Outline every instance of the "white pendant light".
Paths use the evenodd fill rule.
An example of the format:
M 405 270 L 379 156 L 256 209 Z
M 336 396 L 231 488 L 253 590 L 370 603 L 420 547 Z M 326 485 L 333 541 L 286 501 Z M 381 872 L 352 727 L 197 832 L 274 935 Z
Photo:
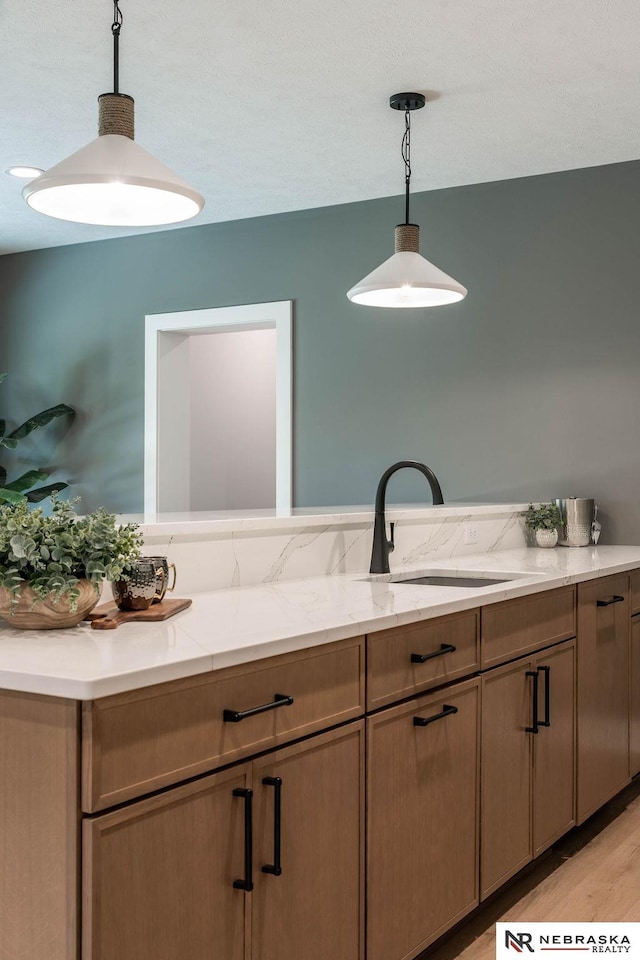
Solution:
M 119 37 L 123 18 L 117 0 L 114 0 L 114 20 L 112 27 L 114 50 L 114 92 L 99 96 L 99 137 L 25 186 L 22 196 L 34 210 L 56 218 L 75 222 L 111 226 L 151 226 L 174 223 L 190 219 L 202 210 L 205 201 L 202 195 L 134 142 L 134 102 L 132 98 L 119 92 Z
M 390 97 L 390 107 L 405 112 L 405 128 L 402 144 L 402 155 L 405 166 L 405 223 L 395 227 L 395 253 L 348 291 L 347 296 L 353 302 L 364 305 L 391 308 L 409 308 L 428 307 L 453 303 L 462 300 L 467 294 L 466 288 L 419 254 L 419 226 L 409 222 L 409 207 L 411 169 L 410 150 L 410 114 L 412 110 L 419 109 L 425 105 L 425 97 L 418 93 L 400 93 Z

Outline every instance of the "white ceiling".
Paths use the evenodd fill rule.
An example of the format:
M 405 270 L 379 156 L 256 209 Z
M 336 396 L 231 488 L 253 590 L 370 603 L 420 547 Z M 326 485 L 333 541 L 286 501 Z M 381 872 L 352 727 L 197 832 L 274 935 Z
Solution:
M 237 0 L 233 3 L 191 0 L 173 4 L 157 0 L 120 0 L 124 18 L 121 41 L 121 90 L 136 98 L 136 140 L 204 194 L 207 206 L 191 225 L 401 194 L 403 172 L 399 152 L 403 116 L 388 109 L 388 95 L 405 89 L 425 92 L 433 101 L 413 119 L 413 189 L 424 190 L 636 159 L 640 152 L 640 4 L 635 0 L 352 0 Z M 9 165 L 23 163 L 48 168 L 95 137 L 98 95 L 111 89 L 111 23 L 113 8 L 110 0 L 0 0 L 0 87 L 2 94 L 0 141 L 0 253 L 73 243 L 145 231 L 76 225 L 50 219 L 30 210 L 21 198 L 22 182 L 1 173 Z

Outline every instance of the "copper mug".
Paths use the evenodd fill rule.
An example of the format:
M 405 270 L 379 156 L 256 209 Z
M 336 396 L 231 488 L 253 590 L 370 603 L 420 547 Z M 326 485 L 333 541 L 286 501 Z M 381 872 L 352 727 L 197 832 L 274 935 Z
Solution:
M 112 583 L 112 592 L 119 609 L 128 611 L 145 610 L 149 608 L 156 598 L 159 581 L 162 585 L 162 595 L 164 595 L 166 580 L 164 568 L 157 562 L 158 558 L 147 558 L 143 557 L 131 564 L 129 568 L 121 579 Z
M 156 580 L 156 593 L 151 603 L 158 603 L 162 601 L 167 591 L 172 592 L 175 588 L 177 577 L 176 567 L 174 563 L 169 563 L 166 557 L 162 556 L 145 558 L 154 562 L 159 571 Z M 171 570 L 173 575 L 171 585 L 169 585 L 169 573 Z

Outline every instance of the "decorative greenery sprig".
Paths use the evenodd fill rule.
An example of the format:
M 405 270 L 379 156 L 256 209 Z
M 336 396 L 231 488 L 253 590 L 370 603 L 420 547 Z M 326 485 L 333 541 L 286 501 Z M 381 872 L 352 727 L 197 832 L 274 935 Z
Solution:
M 525 515 L 525 524 L 527 528 L 535 530 L 540 529 L 554 529 L 562 525 L 562 517 L 558 506 L 554 503 L 544 504 L 542 503 L 535 506 L 531 503 Z
M 79 596 L 78 582 L 82 579 L 90 580 L 98 588 L 103 578 L 114 582 L 139 558 L 142 535 L 137 525 L 132 523 L 117 526 L 115 516 L 103 508 L 83 517 L 77 516 L 74 509 L 77 498 L 69 502 L 61 501 L 55 492 L 52 496 L 52 514 L 46 517 L 41 508 L 29 509 L 27 502 L 0 505 L 0 585 L 11 592 L 13 602 L 18 602 L 22 585 L 28 584 L 38 599 L 44 600 L 51 593 L 57 599 L 67 595 L 73 610 Z

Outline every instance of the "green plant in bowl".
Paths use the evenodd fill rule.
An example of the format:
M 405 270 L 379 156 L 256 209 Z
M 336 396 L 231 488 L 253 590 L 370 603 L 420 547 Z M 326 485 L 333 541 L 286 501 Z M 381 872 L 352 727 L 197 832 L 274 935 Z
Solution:
M 78 516 L 73 506 L 77 501 L 62 501 L 53 493 L 51 515 L 46 515 L 41 508 L 30 509 L 26 501 L 13 504 L 0 504 L 0 616 L 15 626 L 26 628 L 52 628 L 76 625 L 99 600 L 102 580 L 117 581 L 140 556 L 142 537 L 137 524 L 118 525 L 115 515 L 102 508 L 85 516 Z
M 535 530 L 545 529 L 550 530 L 555 529 L 562 525 L 562 517 L 556 504 L 552 503 L 541 503 L 536 506 L 530 504 L 525 516 L 525 524 L 528 529 Z

